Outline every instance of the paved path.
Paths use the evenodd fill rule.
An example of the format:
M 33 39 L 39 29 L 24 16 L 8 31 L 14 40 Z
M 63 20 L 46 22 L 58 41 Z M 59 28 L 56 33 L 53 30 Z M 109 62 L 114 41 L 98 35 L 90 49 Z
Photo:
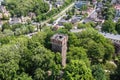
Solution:
M 87 18 L 91 16 L 96 10 L 96 4 L 93 10 L 90 14 L 88 14 Z M 86 18 L 84 19 L 83 19 L 79 22 L 82 23 L 83 23 Z
M 65 14 L 66 14 L 66 10 L 67 11 L 73 7 L 74 6 L 74 2 L 71 4 L 63 10 L 58 14 L 54 16 L 53 15 L 53 19 L 59 18 L 60 17 Z M 49 19 L 47 20 L 46 20 L 42 22 L 41 21 L 41 25 L 43 25 L 51 20 Z

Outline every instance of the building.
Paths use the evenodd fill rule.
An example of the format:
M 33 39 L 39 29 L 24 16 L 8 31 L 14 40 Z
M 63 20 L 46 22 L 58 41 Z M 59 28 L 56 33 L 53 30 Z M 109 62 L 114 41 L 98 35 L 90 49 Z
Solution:
M 107 38 L 113 42 L 115 47 L 115 53 L 119 53 L 118 54 L 120 53 L 120 35 L 116 34 L 118 35 L 108 33 L 104 33 L 100 32 L 103 36 Z
M 4 13 L 8 10 L 6 10 L 5 6 L 0 6 L 0 12 Z
M 98 2 L 97 4 L 97 8 L 103 8 L 103 3 L 102 2 Z
M 93 12 L 89 17 L 89 18 L 94 20 L 97 19 L 97 12 Z
M 120 0 L 111 0 L 111 4 L 114 4 L 119 3 L 120 5 Z
M 11 24 L 15 24 L 22 23 L 21 19 L 16 17 L 12 18 L 10 18 L 9 23 Z
M 120 4 L 117 4 L 113 7 L 116 9 L 116 17 L 120 17 Z
M 0 4 L 0 14 L 3 14 L 5 17 L 10 17 L 10 15 L 9 11 L 7 11 L 5 6 L 1 6 Z M 3 17 L 4 16 L 2 16 L 2 17 Z M 1 16 L 1 15 L 0 15 L 0 16 Z
M 73 24 L 78 22 L 82 19 L 81 15 L 80 17 L 76 16 L 73 16 L 71 20 L 71 24 L 72 22 Z
M 97 4 L 97 0 L 92 0 L 92 4 L 95 5 Z
M 60 52 L 62 57 L 62 66 L 65 66 L 66 64 L 66 58 L 67 46 L 68 36 L 63 34 L 56 34 L 51 37 L 52 51 L 56 52 Z
M 76 9 L 80 9 L 85 5 L 90 5 L 90 2 L 88 1 L 78 1 L 75 3 L 75 7 Z
M 116 43 L 119 43 L 120 45 L 120 35 L 118 35 L 107 33 L 101 33 L 103 36 L 107 38 Z
M 21 16 L 21 23 L 25 24 L 26 23 L 29 21 L 31 21 L 31 18 L 27 16 L 25 17 Z
M 57 7 L 57 8 L 63 5 L 64 3 L 64 1 L 63 0 L 59 0 L 55 2 L 55 7 Z
M 58 21 L 58 25 L 61 26 L 63 26 L 65 22 L 66 24 L 68 21 L 64 19 L 60 19 L 62 20 Z

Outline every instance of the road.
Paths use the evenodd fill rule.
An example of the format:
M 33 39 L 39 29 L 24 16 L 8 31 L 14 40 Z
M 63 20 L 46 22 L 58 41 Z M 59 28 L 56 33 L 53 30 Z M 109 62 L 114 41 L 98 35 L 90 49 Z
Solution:
M 61 16 L 55 20 L 53 26 L 57 25 L 58 23 L 65 15 L 63 15 Z
M 90 14 L 88 14 L 87 18 L 91 16 L 96 10 L 96 4 L 93 10 Z M 83 23 L 86 18 L 84 19 L 83 19 L 79 22 L 82 23 Z
M 66 12 L 67 11 L 74 6 L 74 2 L 71 4 L 63 10 L 58 14 L 54 16 L 53 15 L 53 19 L 57 19 L 58 21 L 60 19 L 63 17 L 64 14 L 65 16 Z M 26 35 L 27 36 L 30 38 L 32 38 L 30 37 L 38 32 L 34 32 Z M 47 20 L 46 20 L 42 22 L 41 21 L 41 25 L 43 25 L 51 20 L 49 19 Z M 38 24 L 40 23 L 36 23 L 34 24 Z M 58 19 L 57 18 L 60 18 Z
M 43 1 L 49 4 L 49 9 L 47 13 L 44 14 L 46 14 L 50 11 L 52 10 L 52 3 L 51 5 L 50 1 L 47 1 L 45 0 Z
M 58 14 L 54 16 L 53 15 L 53 19 L 59 18 L 60 17 L 65 14 L 66 14 L 66 10 L 67 11 L 73 7 L 74 6 L 74 2 L 71 4 L 63 10 Z M 49 19 L 47 20 L 46 20 L 42 22 L 41 21 L 41 25 L 43 25 L 51 20 Z
M 82 23 L 83 23 L 85 19 L 91 16 L 95 11 L 94 9 L 89 15 L 88 13 L 88 16 L 84 19 L 79 22 Z

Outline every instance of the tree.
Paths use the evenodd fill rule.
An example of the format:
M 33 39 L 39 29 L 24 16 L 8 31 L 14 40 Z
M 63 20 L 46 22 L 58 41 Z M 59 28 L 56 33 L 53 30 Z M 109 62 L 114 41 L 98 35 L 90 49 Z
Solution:
M 45 44 L 46 33 L 44 32 L 40 32 L 32 36 L 32 40 L 36 42 L 38 42 L 42 44 Z
M 81 23 L 78 24 L 78 29 L 86 28 L 87 26 L 85 24 Z
M 16 36 L 18 36 L 22 34 L 22 32 L 20 28 L 16 28 L 15 33 Z
M 45 80 L 45 76 L 47 75 L 45 71 L 40 68 L 37 68 L 35 71 L 34 76 L 34 80 Z
M 63 74 L 63 79 L 68 80 L 94 80 L 92 74 L 91 69 L 90 71 L 90 67 L 89 69 L 84 62 L 85 61 L 79 60 L 73 60 L 66 66 L 64 76 Z
M 31 80 L 33 79 L 29 76 L 27 75 L 29 74 L 27 74 L 23 72 L 24 73 L 20 73 L 22 74 L 16 76 L 14 79 L 17 80 Z
M 68 53 L 67 54 L 67 60 L 68 64 L 71 60 L 82 60 L 87 64 L 85 65 L 90 66 L 90 63 L 87 57 L 87 55 L 85 49 L 81 47 L 70 47 L 70 49 Z
M 66 28 L 69 32 L 70 29 L 72 29 L 72 23 L 64 23 L 65 30 Z
M 108 43 L 104 43 L 105 55 L 104 55 L 104 63 L 106 60 L 111 60 L 113 55 L 115 53 L 115 49 L 112 43 L 109 42 Z M 109 44 L 108 44 L 109 43 Z
M 0 79 L 5 80 L 12 80 L 17 74 L 18 69 L 19 71 L 19 65 L 18 64 L 20 59 L 20 55 L 18 54 L 19 50 L 19 48 L 18 48 L 13 45 L 4 45 L 4 46 L 0 48 L 0 56 L 1 54 L 0 59 L 0 64 L 1 62 L 0 67 Z
M 115 72 L 110 74 L 110 79 L 113 80 L 120 80 L 120 56 L 117 56 L 118 60 L 117 61 L 117 70 L 116 68 Z
M 35 26 L 29 25 L 28 24 L 28 28 L 30 33 L 34 32 L 35 28 Z
M 100 59 L 103 59 L 104 57 L 105 52 L 104 51 L 104 46 L 102 44 L 98 44 L 92 41 L 88 43 L 88 49 L 87 53 L 89 57 L 92 61 L 92 63 L 98 63 Z
M 5 34 L 7 36 L 13 36 L 14 34 L 14 32 L 8 29 L 4 29 L 3 34 Z
M 106 1 L 103 8 L 102 9 L 102 17 L 103 15 L 105 19 L 108 20 L 112 20 L 114 18 L 115 14 L 115 10 L 111 3 L 110 2 L 112 1 Z
M 106 80 L 105 72 L 104 71 L 100 65 L 93 65 L 92 67 L 92 71 L 93 77 L 97 80 Z
M 80 41 L 74 33 L 69 33 L 68 36 L 69 36 L 68 41 L 68 46 L 78 46 L 79 45 L 79 41 Z
M 16 0 L 12 1 L 14 0 L 7 1 L 9 0 L 5 0 L 5 2 L 7 9 L 9 9 L 11 14 L 14 16 L 17 15 L 19 17 L 28 15 L 29 12 L 33 12 L 38 15 L 40 15 L 47 12 L 49 9 L 49 5 L 42 0 L 35 0 L 33 1 L 29 0 L 23 1 L 25 0 L 19 0 L 21 1 Z M 30 4 L 32 5 L 29 5 Z
M 120 20 L 118 20 L 118 23 L 117 21 L 115 29 L 120 35 Z
M 2 31 L 4 31 L 4 29 L 10 29 L 10 27 L 9 23 L 4 23 L 2 26 Z
M 90 59 L 93 63 L 98 63 L 100 61 L 104 61 L 106 59 L 107 60 L 111 59 L 111 56 L 114 52 L 114 48 L 110 41 L 106 39 L 103 35 L 99 34 L 98 32 L 91 28 L 89 28 L 87 29 L 82 32 L 76 34 L 78 38 L 79 40 L 80 38 L 79 45 L 77 46 L 81 46 L 87 50 L 87 54 Z M 109 46 L 106 45 L 107 43 L 108 45 Z M 111 53 L 110 51 L 111 49 Z
M 102 27 L 102 31 L 110 33 L 116 33 L 115 27 L 115 23 L 111 20 L 107 20 L 103 23 Z

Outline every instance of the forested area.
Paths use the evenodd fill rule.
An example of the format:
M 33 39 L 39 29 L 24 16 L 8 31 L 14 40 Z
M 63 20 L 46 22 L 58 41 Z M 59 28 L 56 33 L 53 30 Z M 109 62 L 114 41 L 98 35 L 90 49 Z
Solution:
M 22 16 L 24 16 L 28 15 L 29 12 L 34 12 L 38 15 L 45 13 L 49 10 L 49 5 L 42 0 L 13 0 L 15 1 L 11 0 L 5 0 L 3 4 L 6 5 L 7 8 L 10 12 L 12 16 L 16 16 L 15 15 L 19 17 Z
M 35 31 L 35 26 L 31 24 L 22 24 L 18 23 L 20 24 L 15 24 L 11 25 L 8 23 L 4 23 L 2 26 L 2 28 L 0 28 L 1 32 L 1 35 L 8 36 L 16 36 L 23 35 L 31 33 Z
M 94 29 L 97 24 L 92 22 L 84 23 L 78 23 L 78 29 L 82 29 L 81 30 L 80 32 L 72 33 L 70 30 L 74 27 L 72 23 L 68 22 L 69 23 L 63 23 L 64 27 L 59 29 L 55 31 L 54 32 L 53 27 L 47 26 L 39 27 L 43 30 L 37 32 L 34 35 L 26 36 L 35 31 L 35 26 L 34 26 L 30 23 L 29 22 L 25 24 L 15 24 L 11 25 L 7 22 L 1 26 L 0 31 L 0 80 L 120 80 L 120 55 L 118 52 L 116 55 L 114 44 L 108 39 L 107 39 L 96 30 Z M 16 16 L 19 17 L 23 16 L 27 16 L 29 12 L 34 12 L 37 16 L 35 20 L 35 21 L 40 22 L 41 20 L 45 20 L 52 17 L 52 16 L 60 11 L 68 5 L 75 0 L 65 0 L 65 4 L 59 8 L 53 8 L 50 12 L 46 12 L 49 11 L 49 5 L 42 0 L 4 0 L 6 1 L 5 2 L 1 4 L 5 5 L 10 12 L 12 17 Z M 52 36 L 57 33 L 58 34 L 64 34 L 68 35 L 66 62 L 66 66 L 63 67 L 61 63 L 62 59 L 61 54 L 60 52 L 53 52 L 51 48 L 51 44 L 50 40 Z M 109 7 L 108 9 L 104 8 L 102 10 L 107 12 L 102 12 L 102 15 L 105 16 L 106 21 L 104 22 L 102 26 L 102 30 L 106 32 L 111 32 L 116 34 L 120 34 L 120 20 L 116 23 L 115 23 L 111 20 L 114 16 L 114 9 L 109 5 L 105 4 L 105 6 Z M 74 14 L 74 10 L 72 8 L 71 12 L 66 12 L 69 14 Z M 53 0 L 51 1 L 55 1 L 57 0 Z M 50 22 L 52 23 L 54 20 Z
M 46 27 L 45 32 L 39 32 L 30 38 L 27 37 L 22 35 L 20 36 L 10 36 L 12 35 L 6 36 L 1 36 L 0 39 L 0 63 L 1 61 L 0 68 L 0 79 L 5 80 L 55 80 L 57 79 L 68 80 L 110 80 L 114 79 L 118 80 L 119 78 L 119 57 L 117 57 L 118 59 L 118 68 L 113 64 L 108 61 L 113 61 L 115 57 L 113 56 L 115 53 L 114 47 L 112 43 L 101 35 L 95 30 L 91 28 L 88 28 L 81 33 L 73 33 L 69 32 L 69 29 L 60 29 L 57 31 L 53 31 L 47 28 Z M 55 53 L 51 51 L 50 37 L 56 33 L 60 33 L 67 34 L 69 38 L 68 43 L 67 59 L 67 63 L 66 67 L 62 67 L 61 62 L 61 55 L 59 52 Z M 105 72 L 105 70 L 107 70 L 110 72 Z
M 117 23 L 116 23 L 111 20 L 107 20 L 103 23 L 102 27 L 102 31 L 115 34 L 120 34 L 120 18 Z
M 12 17 L 17 16 L 17 17 L 26 16 L 28 15 L 28 13 L 32 12 L 36 14 L 37 17 L 34 19 L 34 21 L 39 22 L 47 19 L 52 17 L 54 15 L 58 13 L 71 3 L 75 0 L 64 0 L 64 4 L 60 7 L 58 8 L 54 8 L 53 6 L 53 8 L 50 12 L 49 9 L 49 4 L 47 3 L 43 0 L 24 0 L 26 1 L 22 0 L 13 0 L 15 1 L 11 0 L 5 0 L 2 4 L 6 6 L 6 7 L 10 12 Z M 52 2 L 54 2 L 53 0 Z
M 114 22 L 115 17 L 118 17 L 116 15 L 116 11 L 113 5 L 109 3 L 112 1 L 107 1 L 109 2 L 104 2 L 104 7 L 102 9 L 102 15 L 105 19 L 104 23 L 102 25 L 102 31 L 104 32 L 116 34 L 120 34 L 120 19 L 116 22 Z

